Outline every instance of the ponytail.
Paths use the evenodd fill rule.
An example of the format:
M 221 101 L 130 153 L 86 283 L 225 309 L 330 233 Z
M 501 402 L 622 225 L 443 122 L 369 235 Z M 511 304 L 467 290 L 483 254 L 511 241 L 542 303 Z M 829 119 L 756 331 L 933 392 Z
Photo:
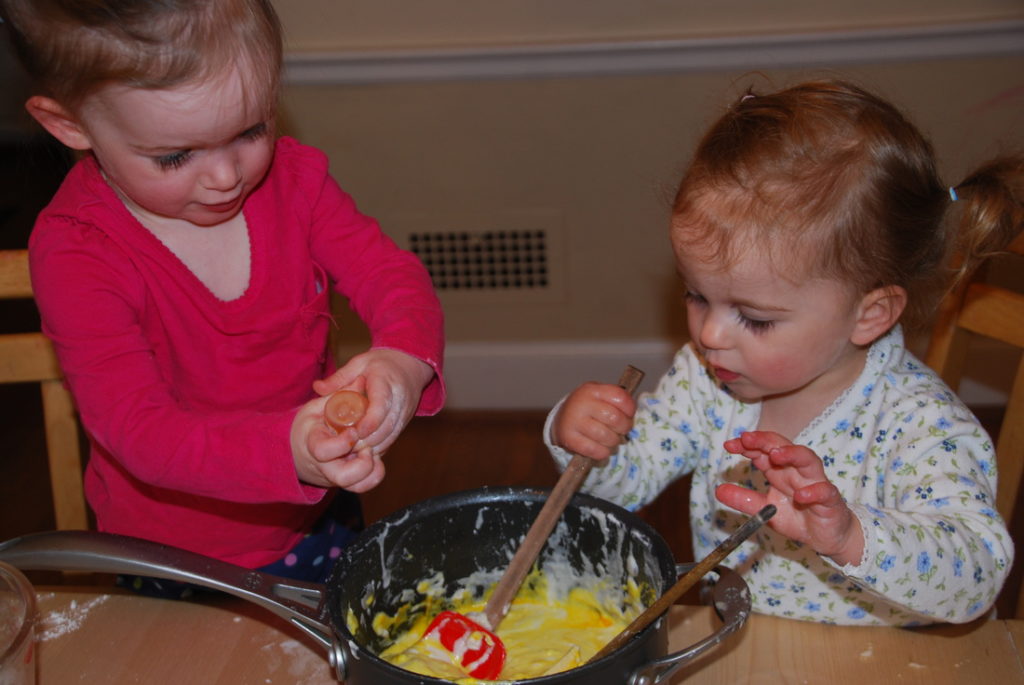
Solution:
M 954 287 L 973 272 L 984 260 L 1005 250 L 1024 229 L 1024 155 L 1009 155 L 996 158 L 982 165 L 951 190 L 951 199 L 956 198 L 952 208 L 960 214 L 954 226 L 956 231 L 954 242 L 957 257 L 951 287 Z

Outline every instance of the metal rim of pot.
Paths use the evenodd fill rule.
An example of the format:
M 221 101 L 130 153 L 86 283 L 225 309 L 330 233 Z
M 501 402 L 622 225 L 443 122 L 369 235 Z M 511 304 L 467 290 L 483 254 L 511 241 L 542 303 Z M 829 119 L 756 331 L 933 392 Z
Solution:
M 382 660 L 351 637 L 341 613 L 339 587 L 346 573 L 346 559 L 359 541 L 382 534 L 389 527 L 399 526 L 425 509 L 498 502 L 513 499 L 536 501 L 538 509 L 548 491 L 542 489 L 486 487 L 427 499 L 399 510 L 368 526 L 353 545 L 343 550 L 326 585 L 292 580 L 252 570 L 181 549 L 131 537 L 87 531 L 58 531 L 32 534 L 0 543 L 0 560 L 22 570 L 41 570 L 143 575 L 184 582 L 229 594 L 267 609 L 299 629 L 325 650 L 336 679 L 345 684 L 353 660 L 368 659 L 381 669 L 406 672 Z M 686 664 L 716 646 L 744 624 L 752 608 L 749 590 L 741 577 L 726 566 L 714 569 L 718 579 L 712 587 L 713 605 L 723 624 L 707 637 L 686 648 L 639 665 L 627 680 L 628 685 L 652 685 L 663 681 Z M 618 651 L 597 662 L 557 674 L 519 681 L 539 685 L 555 685 L 581 677 L 584 670 L 597 670 L 650 631 L 663 629 L 664 615 Z M 660 535 L 635 515 L 611 503 L 578 493 L 569 507 L 585 505 L 609 511 L 668 549 Z M 675 575 L 687 572 L 694 564 L 674 564 Z M 664 578 L 663 592 L 676 578 Z M 421 682 L 447 682 L 433 677 Z

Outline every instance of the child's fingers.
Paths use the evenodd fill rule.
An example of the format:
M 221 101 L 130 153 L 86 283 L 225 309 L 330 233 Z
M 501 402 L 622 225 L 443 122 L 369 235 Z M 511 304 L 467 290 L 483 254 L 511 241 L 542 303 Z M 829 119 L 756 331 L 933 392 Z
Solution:
M 595 407 L 595 412 L 591 418 L 596 422 L 603 426 L 619 440 L 629 431 L 632 426 L 632 420 L 631 416 L 623 412 L 619 407 L 604 403 Z
M 768 459 L 774 467 L 790 467 L 795 470 L 799 477 L 812 481 L 826 480 L 826 477 L 822 461 L 813 450 L 801 445 L 786 445 L 788 446 L 774 448 L 767 453 Z
M 631 422 L 635 411 L 635 401 L 630 393 L 618 385 L 588 382 L 582 385 L 572 392 L 563 405 L 563 409 L 568 408 L 577 412 L 585 412 L 593 416 L 604 415 L 610 421 L 620 422 L 624 420 Z
M 401 432 L 415 414 L 415 406 L 402 388 L 385 385 L 374 394 L 370 395 L 370 407 L 363 419 L 357 424 L 356 429 L 360 437 L 357 448 L 367 447 L 373 448 L 375 454 L 380 455 L 397 440 Z
M 384 468 L 383 463 L 379 458 L 375 458 L 369 450 L 362 450 L 355 453 L 323 463 L 320 467 L 322 475 L 335 486 L 354 492 L 365 492 L 380 483 L 384 476 Z
M 780 476 L 771 475 L 773 471 L 788 473 L 786 479 L 794 488 L 817 481 L 826 480 L 823 463 L 814 451 L 804 446 L 794 444 L 778 434 L 762 431 L 750 431 L 723 443 L 724 448 L 731 453 L 738 454 L 750 459 L 755 468 L 764 473 L 776 486 L 781 485 Z
M 602 420 L 593 418 L 589 418 L 581 423 L 577 431 L 581 436 L 603 447 L 610 449 L 616 449 L 621 442 L 629 426 L 616 425 L 612 425 Z
M 571 436 L 565 441 L 564 448 L 569 452 L 583 456 L 596 461 L 602 461 L 612 455 L 615 450 L 609 447 L 580 436 Z
M 756 451 L 768 452 L 774 449 L 792 445 L 792 442 L 781 435 L 777 433 L 769 431 L 746 431 L 736 439 L 745 451 L 758 450 Z
M 632 414 L 626 411 L 620 406 L 601 399 L 585 395 L 576 395 L 567 400 L 560 410 L 555 422 L 567 431 L 575 430 L 584 434 L 597 431 L 599 435 L 606 432 L 597 430 L 596 426 L 603 426 L 611 433 L 621 436 L 628 432 L 632 425 Z
M 324 425 L 313 428 L 310 432 L 308 446 L 309 453 L 318 463 L 326 463 L 347 455 L 355 449 L 358 440 L 358 436 L 352 427 L 345 428 L 340 432 L 335 434 Z
M 726 440 L 723 444 L 723 448 L 727 451 L 733 454 L 740 454 L 744 452 L 744 448 L 740 439 L 738 438 L 733 438 Z
M 805 506 L 809 506 L 816 505 L 826 507 L 834 507 L 843 505 L 844 501 L 837 487 L 833 484 L 827 481 L 820 481 L 798 489 L 793 492 L 793 499 L 795 503 Z
M 631 422 L 620 415 L 621 420 L 611 425 L 601 412 L 592 413 L 588 411 L 570 411 L 557 422 L 554 435 L 556 443 L 569 451 L 598 460 L 606 459 L 620 447 L 625 433 L 629 430 Z
M 395 424 L 404 423 L 406 415 L 411 418 L 416 409 L 411 398 L 415 396 L 418 402 L 418 394 L 410 392 L 398 379 L 382 374 L 375 374 L 365 379 L 365 391 L 370 401 L 369 407 L 366 415 L 358 427 L 360 435 L 365 439 L 370 437 L 372 433 L 391 433 Z
M 359 451 L 360 459 L 368 459 L 371 464 L 371 469 L 368 475 L 361 479 L 344 487 L 351 492 L 360 493 L 366 492 L 377 486 L 384 479 L 386 470 L 380 454 L 370 450 Z
M 719 485 L 716 489 L 716 498 L 725 505 L 742 512 L 751 515 L 755 514 L 768 504 L 768 499 L 766 495 L 735 484 L 726 483 Z
M 314 391 L 321 396 L 325 396 L 342 389 L 351 390 L 366 394 L 366 382 L 361 370 L 347 366 L 336 371 L 324 379 L 314 380 L 313 385 Z
M 364 493 L 374 488 L 381 483 L 385 475 L 385 470 L 382 462 L 379 457 L 373 457 L 379 467 L 375 469 L 372 473 L 361 481 L 350 486 L 345 489 L 351 492 L 358 493 Z
M 766 474 L 773 466 L 773 465 L 767 453 L 757 449 L 749 449 L 744 446 L 740 438 L 734 438 L 724 442 L 723 446 L 728 452 L 742 456 L 750 460 L 753 467 Z

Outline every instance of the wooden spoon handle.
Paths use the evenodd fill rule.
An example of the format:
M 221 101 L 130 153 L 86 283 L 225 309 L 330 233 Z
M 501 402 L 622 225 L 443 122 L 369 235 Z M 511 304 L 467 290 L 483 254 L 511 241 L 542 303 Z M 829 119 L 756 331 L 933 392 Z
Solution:
M 512 601 L 562 513 L 592 468 L 594 460 L 578 455 L 573 455 L 572 460 L 558 480 L 497 585 L 484 609 L 484 614 L 491 630 L 496 631 L 499 624 L 506 614 Z M 624 371 L 617 383 L 631 394 L 635 392 L 644 375 L 642 371 L 630 365 Z
M 777 508 L 773 505 L 767 505 L 754 515 L 681 578 L 667 591 L 621 632 L 591 658 L 588 663 L 595 661 L 616 650 L 664 613 L 689 589 L 775 514 Z

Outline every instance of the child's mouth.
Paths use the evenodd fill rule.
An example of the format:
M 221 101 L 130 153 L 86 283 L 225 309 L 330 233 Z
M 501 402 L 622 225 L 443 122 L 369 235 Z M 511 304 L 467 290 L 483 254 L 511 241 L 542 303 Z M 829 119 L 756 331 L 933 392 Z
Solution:
M 740 378 L 740 374 L 721 367 L 714 366 L 713 370 L 716 376 L 720 381 L 728 383 L 736 380 Z
M 226 202 L 211 204 L 204 204 L 204 206 L 208 211 L 219 212 L 223 212 L 228 211 L 236 206 L 240 198 L 236 198 L 230 201 Z

